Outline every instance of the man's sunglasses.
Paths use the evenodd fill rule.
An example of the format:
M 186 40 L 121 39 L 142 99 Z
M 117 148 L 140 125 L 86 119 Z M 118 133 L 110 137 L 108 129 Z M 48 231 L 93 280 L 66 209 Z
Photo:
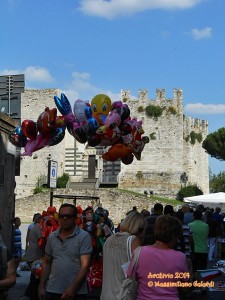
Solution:
M 68 219 L 71 219 L 75 217 L 75 215 L 71 214 L 59 214 L 59 218 L 62 219 L 66 219 L 64 218 Z

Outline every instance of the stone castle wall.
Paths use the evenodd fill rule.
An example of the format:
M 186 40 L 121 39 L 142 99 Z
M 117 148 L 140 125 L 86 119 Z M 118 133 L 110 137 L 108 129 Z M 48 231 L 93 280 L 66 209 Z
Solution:
M 61 143 L 52 147 L 46 147 L 33 153 L 32 157 L 28 156 L 21 156 L 20 172 L 20 176 L 16 176 L 16 190 L 15 188 L 16 198 L 28 196 L 33 194 L 33 190 L 40 179 L 43 183 L 47 183 L 48 164 L 48 160 L 50 159 L 58 161 L 58 175 L 61 176 L 65 169 L 64 156 L 65 141 L 64 139 Z M 36 122 L 40 114 L 44 111 L 47 106 L 50 109 L 55 108 L 54 97 L 55 95 L 59 95 L 59 91 L 55 89 L 49 89 L 47 90 L 27 90 L 22 94 L 21 105 L 21 122 L 27 119 L 32 120 Z M 25 149 L 21 148 L 21 153 L 23 153 Z M 62 115 L 59 112 L 58 115 Z
M 146 145 L 142 153 L 142 157 L 140 161 L 134 160 L 131 165 L 127 165 L 121 164 L 121 171 L 119 175 L 119 187 L 134 190 L 141 192 L 151 190 L 155 194 L 170 197 L 174 197 L 181 186 L 180 177 L 183 172 L 186 172 L 188 179 L 187 184 L 196 184 L 202 189 L 204 193 L 208 193 L 209 189 L 208 184 L 209 180 L 208 163 L 208 157 L 201 145 L 202 142 L 195 141 L 195 145 L 191 143 L 190 135 L 192 131 L 197 133 L 201 133 L 203 141 L 208 132 L 207 122 L 196 119 L 183 117 L 183 94 L 182 90 L 174 89 L 174 94 L 172 99 L 166 99 L 165 90 L 156 89 L 156 99 L 149 99 L 148 90 L 140 90 L 138 98 L 134 100 L 131 98 L 129 90 L 121 90 L 121 99 L 128 104 L 131 111 L 131 116 L 143 121 L 143 127 L 147 136 L 150 137 L 150 143 Z M 88 167 L 88 153 L 84 145 L 78 143 L 70 134 L 66 133 L 64 140 L 58 145 L 51 147 L 47 147 L 34 153 L 31 157 L 21 157 L 21 175 L 16 178 L 17 185 L 16 190 L 16 199 L 31 195 L 38 179 L 47 177 L 47 163 L 49 158 L 58 161 L 58 176 L 62 175 L 64 171 L 74 167 L 76 161 L 77 174 L 85 173 Z M 47 105 L 50 109 L 55 107 L 54 96 L 60 94 L 59 90 L 55 89 L 50 89 L 46 90 L 26 90 L 22 97 L 22 110 L 21 120 L 28 119 L 36 121 L 38 117 L 44 110 Z M 144 110 L 150 104 L 159 106 L 163 108 L 163 114 L 158 119 L 154 119 L 147 116 Z M 101 158 L 96 157 L 98 163 L 96 177 L 102 165 Z M 95 155 L 95 148 L 87 150 Z M 138 179 L 136 175 L 141 172 L 143 176 Z M 82 176 L 76 176 L 75 180 L 80 180 Z M 139 111 L 141 106 L 144 111 Z
M 200 121 L 199 119 L 187 118 L 183 116 L 183 94 L 182 90 L 174 89 L 174 95 L 173 99 L 166 99 L 165 90 L 156 89 L 156 99 L 149 101 L 147 90 L 139 91 L 139 95 L 138 99 L 132 100 L 129 89 L 121 92 L 123 100 L 127 103 L 131 110 L 131 116 L 137 116 L 137 118 L 143 121 L 143 127 L 147 136 L 150 137 L 150 143 L 145 145 L 140 162 L 136 160 L 130 165 L 122 165 L 122 169 L 120 175 L 120 185 L 133 190 L 150 190 L 159 195 L 170 196 L 175 195 L 181 186 L 180 177 L 183 172 L 186 172 L 188 179 L 187 184 L 196 184 L 202 189 L 204 193 L 208 193 L 209 189 L 208 184 L 209 180 L 208 163 L 208 156 L 202 147 L 202 142 L 197 141 L 193 144 L 190 137 L 192 131 L 197 134 L 201 134 L 203 142 L 208 132 L 208 125 L 206 121 Z M 145 108 L 151 104 L 163 108 L 163 112 L 161 116 L 156 119 L 148 117 L 145 112 Z M 136 175 L 141 172 L 143 176 L 139 181 Z
M 54 190 L 54 195 L 66 195 L 89 196 L 96 196 L 100 198 L 100 205 L 104 208 L 110 211 L 110 217 L 117 225 L 123 217 L 124 218 L 125 214 L 135 206 L 137 207 L 138 211 L 140 211 L 143 209 L 150 209 L 159 201 L 154 200 L 148 196 L 137 195 L 127 192 L 121 192 L 116 189 L 77 190 L 76 190 L 68 189 L 58 189 Z M 16 216 L 20 217 L 23 223 L 31 223 L 34 213 L 46 211 L 49 206 L 50 202 L 50 193 L 42 193 L 23 198 L 17 199 L 15 205 L 16 212 Z M 73 203 L 73 200 L 53 198 L 53 206 L 56 206 L 57 212 L 62 203 Z M 93 205 L 94 208 L 97 208 L 97 205 L 89 200 L 77 200 L 76 206 L 80 205 L 84 209 L 89 205 Z M 160 202 L 164 205 L 166 203 Z

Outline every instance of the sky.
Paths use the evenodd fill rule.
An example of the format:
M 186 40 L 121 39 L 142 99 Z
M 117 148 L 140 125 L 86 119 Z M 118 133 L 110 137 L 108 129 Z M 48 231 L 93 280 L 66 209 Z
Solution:
M 225 8 L 225 0 L 37 0 L 0 0 L 0 34 L 1 38 L 0 55 L 0 75 L 25 74 L 25 88 L 33 89 L 57 88 L 64 92 L 71 102 L 79 98 L 83 100 L 91 100 L 96 94 L 105 93 L 113 100 L 120 100 L 120 89 L 130 89 L 132 97 L 137 98 L 139 89 L 148 89 L 149 99 L 154 99 L 156 89 L 166 89 L 166 98 L 173 98 L 173 88 L 182 88 L 184 96 L 184 109 L 185 115 L 209 121 L 209 134 L 225 126 L 225 20 L 224 16 Z M 210 171 L 215 174 L 225 170 L 225 163 L 209 157 Z

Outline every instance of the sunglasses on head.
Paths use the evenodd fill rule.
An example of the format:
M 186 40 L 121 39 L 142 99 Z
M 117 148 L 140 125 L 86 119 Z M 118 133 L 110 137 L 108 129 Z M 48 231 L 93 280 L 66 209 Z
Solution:
M 64 218 L 68 219 L 71 219 L 75 217 L 75 215 L 71 214 L 59 214 L 59 218 L 62 219 L 66 219 Z

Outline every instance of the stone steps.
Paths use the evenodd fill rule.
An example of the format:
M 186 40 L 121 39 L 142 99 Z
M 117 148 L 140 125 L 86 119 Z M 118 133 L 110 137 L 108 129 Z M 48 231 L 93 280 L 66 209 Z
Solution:
M 96 187 L 97 178 L 84 178 L 82 182 L 70 182 L 69 187 L 71 189 L 95 189 Z

